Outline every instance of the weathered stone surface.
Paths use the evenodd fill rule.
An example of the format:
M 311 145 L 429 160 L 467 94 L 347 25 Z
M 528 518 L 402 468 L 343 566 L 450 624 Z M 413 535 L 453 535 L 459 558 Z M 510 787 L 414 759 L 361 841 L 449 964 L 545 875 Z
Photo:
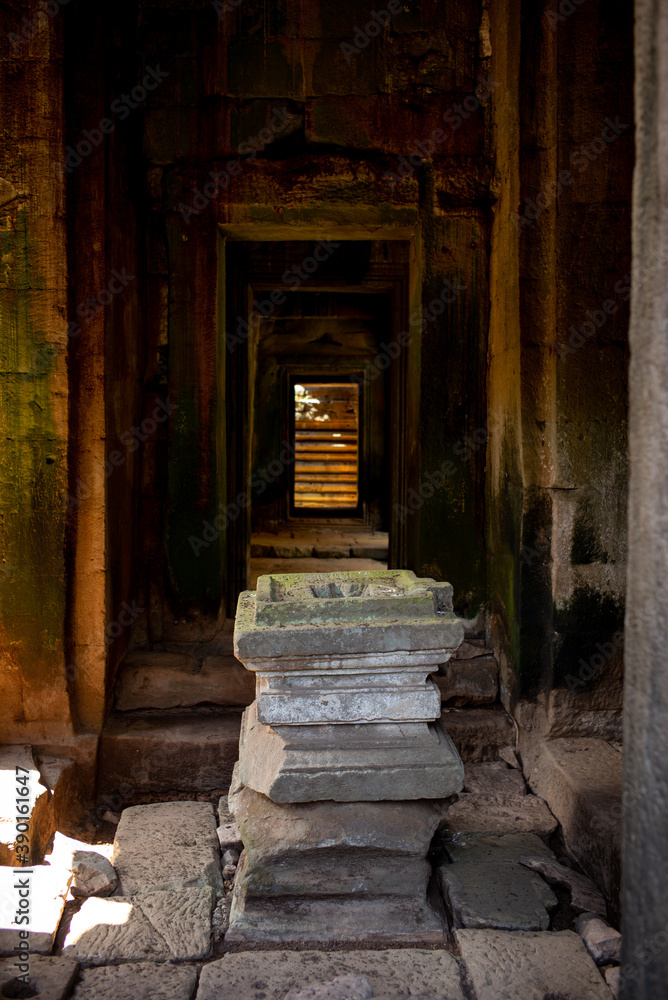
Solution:
M 615 1000 L 618 1000 L 621 982 L 621 971 L 619 967 L 609 967 L 604 970 L 604 978 Z
M 539 858 L 526 856 L 519 859 L 521 864 L 537 872 L 544 877 L 549 884 L 556 885 L 566 888 L 570 891 L 572 908 L 578 913 L 593 912 L 605 918 L 607 914 L 607 905 L 604 898 L 591 879 L 559 863 L 554 859 Z
M 498 755 L 500 760 L 504 761 L 506 763 L 512 768 L 522 771 L 522 768 L 514 749 L 510 745 L 499 749 Z
M 243 848 L 243 844 L 240 832 L 235 822 L 233 822 L 219 826 L 216 831 L 221 850 L 225 851 L 230 849 L 234 849 L 240 852 Z
M 438 870 L 439 882 L 453 927 L 494 928 L 504 930 L 547 930 L 549 926 L 549 913 L 557 904 L 557 899 L 543 880 L 534 873 L 523 873 L 519 867 L 505 863 L 497 864 L 487 862 L 480 864 L 454 864 L 442 866 Z
M 490 795 L 502 795 L 522 796 L 526 794 L 526 784 L 521 772 L 508 767 L 504 762 L 497 761 L 488 763 L 470 763 L 465 766 L 464 786 L 463 791 L 467 793 Z
M 97 852 L 79 850 L 74 853 L 72 861 L 72 869 L 73 877 L 70 889 L 73 896 L 107 896 L 114 892 L 118 885 L 118 877 L 113 866 L 107 858 Z
M 200 709 L 185 714 L 180 711 L 147 712 L 134 714 L 118 713 L 108 720 L 100 737 L 98 793 L 115 795 L 120 788 L 130 787 L 130 801 L 133 794 L 157 797 L 162 793 L 187 792 L 220 793 L 229 786 L 233 766 L 238 756 L 240 713 L 237 709 L 207 711 Z
M 510 933 L 502 931 L 461 929 L 456 931 L 456 939 L 478 1000 L 542 1000 L 562 998 L 570 1000 L 610 1000 L 610 992 L 577 935 L 569 931 L 547 933 L 541 932 L 522 932 Z
M 155 709 L 185 707 L 206 703 L 244 707 L 251 703 L 255 695 L 255 676 L 244 668 L 234 656 L 210 656 L 205 658 L 200 669 L 195 658 L 184 654 L 161 652 L 132 653 L 122 663 L 116 688 L 116 707 L 122 711 L 150 708 Z
M 467 709 L 445 708 L 441 714 L 441 719 L 464 763 L 497 760 L 500 748 L 508 745 L 514 736 L 514 726 L 504 708 L 475 708 Z
M 444 803 L 436 801 L 390 802 L 330 802 L 277 804 L 247 787 L 234 785 L 229 800 L 236 817 L 245 847 L 236 878 L 228 942 L 266 941 L 397 940 L 443 941 L 442 921 L 427 902 L 426 891 L 430 870 L 425 855 L 443 812 Z
M 189 961 L 200 960 L 209 956 L 211 945 L 211 916 L 215 900 L 214 890 L 207 886 L 170 891 L 147 892 L 135 897 L 118 896 L 106 899 L 94 897 L 87 899 L 72 918 L 62 954 L 78 959 L 82 965 L 100 965 L 137 961 Z
M 453 659 L 471 659 L 483 656 L 493 656 L 492 650 L 487 647 L 483 639 L 468 639 L 464 641 L 453 655 Z
M 197 974 L 194 968 L 150 962 L 133 962 L 125 964 L 84 969 L 79 982 L 72 996 L 72 1000 L 190 1000 L 194 995 L 197 984 Z
M 119 893 L 124 895 L 194 886 L 211 886 L 218 894 L 223 891 L 214 809 L 210 803 L 176 801 L 131 807 L 124 810 L 115 835 L 113 861 L 119 880 Z
M 441 667 L 439 673 L 434 675 L 434 679 L 440 691 L 442 702 L 457 707 L 469 705 L 483 705 L 492 704 L 496 701 L 498 693 L 498 664 L 493 656 L 470 659 L 451 659 Z
M 546 839 L 553 833 L 558 823 L 541 797 L 533 795 L 492 795 L 463 793 L 448 811 L 447 824 L 451 831 L 507 833 L 516 832 L 536 833 Z
M 369 982 L 365 977 L 351 974 L 337 977 L 329 982 L 291 990 L 286 995 L 285 1000 L 369 1000 L 373 995 L 373 991 Z
M 17 957 L 0 961 L 0 997 L 20 997 L 22 993 L 5 991 L 8 984 L 22 985 L 15 980 L 18 975 L 27 974 L 30 987 L 37 991 L 34 995 L 39 996 L 40 1000 L 67 1000 L 79 966 L 75 960 L 60 957 L 44 956 L 34 954 L 30 956 L 28 973 L 17 968 Z
M 28 893 L 30 923 L 28 943 L 32 954 L 47 955 L 51 953 L 56 933 L 65 903 L 71 873 L 67 869 L 45 865 L 35 865 L 30 868 L 31 874 L 15 875 L 13 867 L 0 867 L 0 912 L 2 919 L 0 930 L 0 955 L 12 955 L 20 940 L 22 925 L 12 926 L 19 904 L 19 888 L 26 889 Z M 30 880 L 27 886 L 19 887 L 19 880 Z
M 475 834 L 452 841 L 446 841 L 444 845 L 453 863 L 477 864 L 489 862 L 515 865 L 519 863 L 521 858 L 530 854 L 535 857 L 547 860 L 553 859 L 554 855 L 537 835 L 521 832 L 523 833 L 509 833 L 501 835 Z
M 227 995 L 237 1000 L 257 1000 L 257 992 L 265 993 L 266 1000 L 283 1000 L 290 989 L 299 990 L 314 984 L 321 984 L 343 975 L 364 976 L 370 983 L 375 997 L 428 996 L 438 1000 L 464 1000 L 457 963 L 452 954 L 444 950 L 425 950 L 409 948 L 378 951 L 251 951 L 227 954 L 223 959 L 203 966 L 196 1000 L 219 1000 Z
M 244 714 L 239 755 L 240 779 L 248 786 L 277 802 L 340 801 L 372 801 L 405 799 L 446 798 L 460 790 L 463 779 L 462 763 L 447 733 L 440 724 L 413 726 L 414 732 L 407 725 L 343 727 L 339 726 L 267 727 L 257 721 L 255 702 Z
M 617 910 L 621 873 L 621 755 L 606 742 L 595 739 L 560 739 L 546 742 L 528 778 L 530 786 L 544 798 L 562 826 L 566 846 L 571 854 L 604 892 L 612 908 L 613 916 Z
M 595 912 L 585 912 L 578 917 L 575 928 L 582 938 L 589 953 L 597 964 L 604 964 L 608 962 L 619 962 L 621 958 L 621 952 L 622 936 L 620 932 L 611 927 Z

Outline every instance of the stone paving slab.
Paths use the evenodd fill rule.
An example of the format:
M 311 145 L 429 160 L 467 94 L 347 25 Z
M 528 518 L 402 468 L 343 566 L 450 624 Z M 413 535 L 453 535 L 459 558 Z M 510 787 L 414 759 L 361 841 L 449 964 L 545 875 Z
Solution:
M 149 960 L 153 962 L 170 961 L 194 961 L 209 957 L 211 946 L 211 918 L 215 897 L 212 887 L 205 886 L 142 894 L 134 897 L 89 898 L 72 918 L 62 954 L 78 959 L 82 965 L 98 965 Z
M 140 962 L 114 966 L 107 966 L 82 970 L 80 981 L 72 995 L 72 1000 L 190 1000 L 194 996 L 197 985 L 197 975 L 194 968 L 150 962 Z
M 29 929 L 29 946 L 32 954 L 50 955 L 64 906 L 71 874 L 67 869 L 48 865 L 37 865 L 16 874 L 13 867 L 0 867 L 0 956 L 12 955 L 20 940 L 20 930 Z M 21 925 L 12 928 L 19 901 L 19 888 L 29 893 L 27 899 L 30 905 L 27 911 L 30 919 L 29 928 Z M 16 888 L 19 882 L 28 882 L 28 886 Z
M 28 975 L 28 986 L 36 990 L 40 1000 L 64 1000 L 69 996 L 72 985 L 76 977 L 79 966 L 75 960 L 60 957 L 42 956 L 32 954 L 29 961 L 29 969 L 27 973 L 22 969 L 17 969 L 16 958 L 0 960 L 0 996 L 21 996 L 17 991 L 4 993 L 5 986 L 14 981 L 18 975 Z
M 557 906 L 557 898 L 542 878 L 535 873 L 505 863 L 495 864 L 489 862 L 480 864 L 454 864 L 441 867 L 438 871 L 438 880 L 454 927 L 465 928 L 492 928 L 511 931 L 521 930 L 528 931 L 549 930 L 549 912 Z
M 595 965 L 587 953 L 578 935 L 570 931 L 543 933 L 513 933 L 491 930 L 456 930 L 456 940 L 478 1000 L 562 1000 L 612 1000 L 612 995 Z
M 176 801 L 131 807 L 124 810 L 116 834 L 112 861 L 119 879 L 118 894 L 126 896 L 157 890 L 171 890 L 193 886 L 210 886 L 219 894 L 223 893 L 222 873 L 220 868 L 219 849 L 214 809 L 210 803 Z
M 389 949 L 382 951 L 335 952 L 311 951 L 261 951 L 230 953 L 220 960 L 203 966 L 196 1000 L 221 1000 L 228 997 L 237 1000 L 256 1000 L 260 994 L 263 1000 L 284 1000 L 288 991 L 326 982 L 349 973 L 369 979 L 375 996 L 428 996 L 436 1000 L 464 1000 L 457 960 L 446 950 L 402 949 Z
M 447 816 L 447 825 L 450 830 L 462 832 L 487 832 L 494 833 L 517 832 L 535 833 L 547 840 L 557 827 L 558 823 L 543 799 L 534 795 L 502 793 L 492 794 L 462 793 L 458 801 L 449 809 Z

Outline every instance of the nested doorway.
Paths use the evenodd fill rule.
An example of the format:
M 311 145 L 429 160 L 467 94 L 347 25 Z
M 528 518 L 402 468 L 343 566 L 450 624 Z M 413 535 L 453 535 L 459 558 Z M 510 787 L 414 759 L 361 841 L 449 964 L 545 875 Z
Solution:
M 284 550 L 299 557 L 320 554 L 313 539 L 331 538 L 327 553 L 378 560 L 350 568 L 406 565 L 405 529 L 397 512 L 406 488 L 407 453 L 415 442 L 409 431 L 408 363 L 421 331 L 408 332 L 409 243 L 397 241 L 229 242 L 225 248 L 225 299 L 227 339 L 234 347 L 227 352 L 227 496 L 249 495 L 248 516 L 228 533 L 228 614 L 233 613 L 238 592 L 251 584 L 251 557 Z M 318 258 L 317 250 L 325 245 L 329 251 Z M 242 335 L 228 336 L 236 328 Z

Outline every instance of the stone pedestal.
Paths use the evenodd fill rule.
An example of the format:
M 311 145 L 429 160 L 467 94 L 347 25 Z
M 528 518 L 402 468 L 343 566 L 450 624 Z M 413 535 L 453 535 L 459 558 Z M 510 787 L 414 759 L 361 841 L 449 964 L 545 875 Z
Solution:
M 440 694 L 428 675 L 449 658 L 463 640 L 463 627 L 453 614 L 451 585 L 418 579 L 408 570 L 261 576 L 257 590 L 240 596 L 235 632 L 235 654 L 257 677 L 256 700 L 243 716 L 239 760 L 229 800 L 247 852 L 237 875 L 228 942 L 366 940 L 390 942 L 408 938 L 428 942 L 443 939 L 442 919 L 426 900 L 430 869 L 426 857 L 430 841 L 453 796 L 463 785 L 463 765 L 440 721 Z

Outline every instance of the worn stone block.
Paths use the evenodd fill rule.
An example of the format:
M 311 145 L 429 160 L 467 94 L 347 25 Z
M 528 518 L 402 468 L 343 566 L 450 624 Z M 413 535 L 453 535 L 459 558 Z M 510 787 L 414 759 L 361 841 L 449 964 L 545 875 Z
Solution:
M 540 877 L 533 873 L 525 874 L 519 866 L 503 863 L 484 862 L 477 864 L 454 864 L 442 866 L 438 869 L 439 882 L 453 927 L 492 928 L 504 930 L 548 930 L 550 921 L 549 912 L 557 906 L 557 900 L 554 894 Z
M 240 833 L 236 823 L 230 823 L 219 826 L 216 830 L 220 847 L 223 852 L 230 849 L 234 849 L 240 852 L 243 848 L 243 845 Z
M 439 689 L 442 702 L 457 707 L 469 705 L 479 705 L 492 704 L 496 701 L 498 693 L 498 665 L 494 657 L 478 657 L 471 660 L 451 660 L 442 666 L 440 673 L 434 675 L 434 680 Z
M 577 935 L 569 931 L 555 932 L 513 932 L 461 929 L 456 931 L 456 940 L 477 996 L 478 1000 L 544 1000 L 549 997 L 563 997 L 572 1000 L 611 1000 L 611 994 Z
M 63 949 L 65 957 L 74 957 L 83 965 L 102 965 L 149 960 L 156 962 L 167 961 L 196 961 L 208 957 L 211 947 L 211 917 L 215 899 L 214 891 L 209 885 L 170 891 L 146 892 L 139 896 L 119 896 L 106 899 L 90 897 L 72 918 Z
M 36 991 L 34 995 L 39 996 L 40 1000 L 65 1000 L 69 997 L 71 988 L 76 978 L 79 965 L 75 960 L 59 957 L 43 956 L 34 954 L 30 956 L 28 977 L 29 987 Z M 16 966 L 17 957 L 0 960 L 0 995 L 4 998 L 26 996 L 31 994 L 18 992 L 22 984 L 15 977 L 23 974 Z
M 127 715 L 121 712 L 107 720 L 100 740 L 98 789 L 101 795 L 116 795 L 120 789 L 129 789 L 123 796 L 126 801 L 132 801 L 133 794 L 157 797 L 162 793 L 185 792 L 221 792 L 229 787 L 233 766 L 238 756 L 240 715 L 236 709 L 224 711 L 161 712 Z
M 361 940 L 392 942 L 398 940 L 443 941 L 441 919 L 427 902 L 426 891 L 431 870 L 425 858 L 434 832 L 445 806 L 437 801 L 275 803 L 245 786 L 234 786 L 229 801 L 240 829 L 245 848 L 237 874 L 227 942 Z
M 520 863 L 543 876 L 548 883 L 568 889 L 571 895 L 571 908 L 578 913 L 583 913 L 593 912 L 605 918 L 607 914 L 607 905 L 605 899 L 591 879 L 558 862 L 554 859 L 539 858 L 528 856 L 520 857 Z
M 372 986 L 374 996 L 428 996 L 444 1000 L 464 1000 L 457 963 L 453 955 L 443 949 L 427 950 L 415 948 L 375 951 L 248 951 L 228 954 L 222 959 L 203 966 L 196 1000 L 218 1000 L 227 994 L 238 1000 L 257 1000 L 258 991 L 263 992 L 268 1000 L 284 1000 L 287 991 L 304 989 L 313 984 L 320 984 L 345 975 L 364 976 Z
M 547 840 L 557 827 L 558 821 L 552 814 L 543 799 L 538 796 L 522 794 L 489 794 L 463 793 L 450 809 L 447 816 L 447 826 L 452 832 L 527 833 L 537 834 Z
M 179 967 L 171 964 L 150 962 L 133 962 L 124 964 L 83 969 L 79 980 L 71 1000 L 192 1000 L 197 986 L 197 971 L 190 967 Z
M 514 724 L 504 709 L 499 708 L 473 708 L 467 709 L 445 708 L 441 714 L 441 719 L 461 757 L 464 762 L 481 762 L 498 760 L 499 749 L 514 741 Z
M 305 802 L 331 799 L 337 801 L 398 799 L 447 798 L 460 790 L 463 778 L 463 767 L 448 735 L 440 725 L 382 725 L 284 726 L 273 728 L 257 722 L 255 702 L 244 714 L 240 744 L 240 781 L 277 802 Z
M 219 894 L 223 891 L 214 809 L 210 803 L 176 801 L 131 807 L 124 810 L 115 835 L 113 861 L 119 881 L 119 893 L 126 896 L 157 890 L 173 890 L 195 886 L 210 886 Z
M 145 708 L 167 708 L 190 707 L 203 703 L 248 706 L 255 698 L 255 676 L 244 668 L 233 656 L 211 656 L 205 658 L 200 670 L 194 657 L 181 654 L 156 652 L 132 654 L 123 661 L 116 687 L 116 707 L 123 712 Z
M 530 786 L 545 799 L 554 814 L 562 825 L 565 843 L 570 853 L 604 893 L 612 907 L 613 916 L 617 912 L 621 874 L 621 783 L 622 755 L 606 742 L 596 739 L 555 739 L 545 743 L 535 765 L 528 776 Z
M 473 794 L 522 796 L 526 794 L 526 784 L 521 772 L 508 766 L 505 762 L 497 761 L 486 763 L 470 763 L 465 766 L 464 792 Z
M 337 977 L 331 981 L 303 988 L 290 990 L 284 1000 L 369 1000 L 373 995 L 373 990 L 368 980 L 364 977 L 349 974 L 344 976 Z

